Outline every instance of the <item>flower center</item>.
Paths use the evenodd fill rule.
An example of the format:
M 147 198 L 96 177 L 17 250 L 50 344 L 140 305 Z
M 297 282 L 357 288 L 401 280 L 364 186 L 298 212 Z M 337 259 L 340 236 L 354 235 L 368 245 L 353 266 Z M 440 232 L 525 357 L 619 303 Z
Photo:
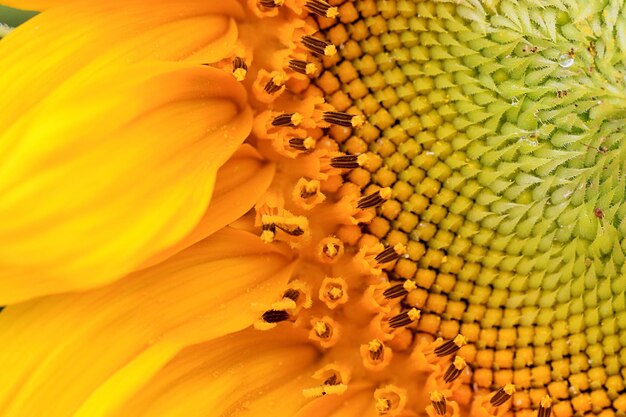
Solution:
M 623 134 L 624 105 L 623 62 L 610 57 L 623 50 L 623 26 L 600 7 L 579 20 L 574 6 L 505 0 L 487 5 L 404 0 L 330 2 L 320 0 L 284 2 L 249 0 L 251 23 L 242 29 L 243 51 L 229 63 L 234 76 L 246 84 L 253 95 L 256 114 L 252 143 L 277 166 L 276 179 L 249 221 L 267 243 L 289 247 L 298 263 L 291 284 L 272 305 L 263 306 L 257 328 L 267 329 L 290 324 L 305 329 L 308 339 L 324 352 L 324 361 L 305 397 L 346 394 L 359 389 L 372 391 L 372 407 L 381 415 L 399 415 L 408 411 L 438 415 L 494 416 L 513 411 L 566 415 L 624 409 L 619 360 L 612 355 L 624 346 L 618 334 L 626 322 L 624 296 L 626 212 L 624 174 L 626 167 Z

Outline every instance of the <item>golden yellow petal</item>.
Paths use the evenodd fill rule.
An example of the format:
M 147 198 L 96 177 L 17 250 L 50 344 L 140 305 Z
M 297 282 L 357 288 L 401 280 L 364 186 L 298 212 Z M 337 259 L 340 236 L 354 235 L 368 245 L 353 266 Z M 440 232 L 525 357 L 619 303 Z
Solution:
M 199 223 L 186 237 L 176 244 L 150 258 L 141 267 L 151 266 L 158 263 L 189 246 L 208 236 L 224 226 L 233 222 L 246 213 L 258 200 L 267 189 L 272 180 L 275 169 L 274 165 L 264 160 L 254 148 L 247 144 L 243 144 L 231 158 L 219 169 L 213 195 L 210 204 Z
M 302 398 L 292 392 L 287 395 L 280 389 L 287 386 L 294 389 L 310 371 L 319 354 L 313 347 L 300 341 L 285 330 L 275 333 L 259 332 L 250 329 L 187 349 L 178 355 L 160 371 L 127 403 L 110 416 L 177 417 L 182 415 L 216 417 L 234 412 L 234 415 L 264 415 L 251 413 L 262 399 L 271 397 L 279 391 L 285 396 L 275 403 L 269 415 L 285 411 L 289 403 L 296 398 L 301 404 Z M 280 410 L 276 410 L 276 404 L 280 404 Z M 91 417 L 95 414 L 84 414 Z
M 145 63 L 101 73 L 88 84 L 65 85 L 40 103 L 25 123 L 18 123 L 2 135 L 2 140 L 14 143 L 0 166 L 1 217 L 12 221 L 0 224 L 0 241 L 4 242 L 0 256 L 0 304 L 9 304 L 40 295 L 93 287 L 110 282 L 133 270 L 152 255 L 174 244 L 191 231 L 206 209 L 211 194 L 216 172 L 247 136 L 251 121 L 245 102 L 245 93 L 229 75 L 209 67 L 185 67 L 178 64 Z
M 235 45 L 236 29 L 231 17 L 241 15 L 241 8 L 236 1 L 230 0 L 211 2 L 196 0 L 166 0 L 159 3 L 159 7 L 148 1 L 118 1 L 96 2 L 87 0 L 68 3 L 39 15 L 19 27 L 0 43 L 0 83 L 3 87 L 3 93 L 0 97 L 0 128 L 4 130 L 24 116 L 42 99 L 79 72 L 89 78 L 93 72 L 114 66 L 124 65 L 144 59 L 176 60 L 191 59 L 195 62 L 214 62 L 227 56 Z M 8 144 L 3 141 L 0 145 L 0 156 Z
M 361 387 L 349 389 L 345 394 L 339 395 L 331 395 L 315 399 L 304 406 L 296 413 L 291 416 L 296 417 L 374 417 L 376 416 L 372 413 L 375 409 L 373 405 L 373 390 Z
M 146 60 L 191 60 L 195 62 L 216 62 L 232 51 L 237 33 L 232 17 L 242 13 L 237 2 L 165 1 L 151 8 L 147 1 L 66 2 L 24 24 L 0 44 L 0 81 L 2 85 L 0 127 L 1 216 L 12 221 L 0 225 L 0 238 L 4 243 L 0 256 L 0 304 L 12 303 L 40 295 L 100 285 L 122 276 L 156 253 L 166 249 L 189 232 L 205 211 L 216 170 L 245 138 L 250 130 L 250 116 L 245 107 L 245 91 L 228 76 L 210 68 L 184 70 L 153 64 L 126 69 L 131 63 Z
M 231 229 L 224 229 L 159 265 L 131 275 L 109 286 L 78 294 L 53 296 L 9 307 L 0 316 L 0 338 L 3 342 L 0 352 L 0 407 L 3 417 L 44 415 L 57 417 L 73 415 L 95 416 L 105 415 L 127 401 L 166 364 L 185 347 L 218 338 L 249 326 L 259 315 L 254 303 L 270 303 L 286 284 L 292 272 L 289 262 L 281 252 L 261 242 L 257 236 Z
M 67 3 L 67 0 L 5 0 L 1 0 L 0 4 L 18 9 L 27 10 L 42 10 Z

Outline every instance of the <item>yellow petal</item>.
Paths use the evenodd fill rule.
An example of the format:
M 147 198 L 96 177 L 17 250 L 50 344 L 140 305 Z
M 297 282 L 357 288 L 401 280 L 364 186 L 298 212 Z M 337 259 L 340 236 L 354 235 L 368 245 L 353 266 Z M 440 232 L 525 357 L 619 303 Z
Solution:
M 280 384 L 275 384 L 270 391 L 264 392 L 252 399 L 246 401 L 246 407 L 242 407 L 236 410 L 230 417 L 257 417 L 261 416 L 284 417 L 293 417 L 303 406 L 312 401 L 301 394 L 303 389 L 310 387 L 311 379 L 310 375 L 314 372 L 314 366 L 311 366 L 289 381 L 284 381 Z M 319 413 L 316 417 L 320 417 Z
M 158 373 L 126 404 L 118 409 L 112 416 L 154 417 L 203 416 L 217 417 L 234 411 L 237 416 L 240 411 L 255 409 L 260 399 L 270 397 L 278 391 L 284 394 L 284 388 L 296 389 L 310 372 L 319 354 L 316 349 L 288 331 L 260 332 L 249 329 L 211 342 L 189 348 L 183 351 Z M 297 391 L 293 391 L 276 402 L 270 415 L 286 415 L 286 407 L 294 397 L 302 400 Z M 83 414 L 91 417 L 95 414 Z
M 245 104 L 245 92 L 230 76 L 216 69 L 200 66 L 192 67 L 170 64 L 147 63 L 102 73 L 90 83 L 76 86 L 65 85 L 40 103 L 28 119 L 4 132 L 2 139 L 15 143 L 0 165 L 0 216 L 11 221 L 0 223 L 0 304 L 9 304 L 39 295 L 88 288 L 110 282 L 133 270 L 152 255 L 174 244 L 192 230 L 206 209 L 211 194 L 216 172 L 247 136 L 251 122 L 251 115 Z
M 69 416 L 81 409 L 89 417 L 104 414 L 125 402 L 180 351 L 185 347 L 238 331 L 250 325 L 260 315 L 254 304 L 272 302 L 285 286 L 293 270 L 287 258 L 271 246 L 263 244 L 257 236 L 226 228 L 159 265 L 131 275 L 109 286 L 79 294 L 52 296 L 10 307 L 0 314 L 0 368 L 0 409 L 3 417 L 16 416 Z
M 17 9 L 30 10 L 43 10 L 51 7 L 58 6 L 64 4 L 68 2 L 68 0 L 1 0 L 0 4 L 12 7 Z
M 126 1 L 118 0 L 99 2 L 89 0 L 69 2 L 35 17 L 19 27 L 0 42 L 0 83 L 3 87 L 0 97 L 0 129 L 4 130 L 27 114 L 34 105 L 72 77 L 88 77 L 96 71 L 145 59 L 174 60 L 192 59 L 196 62 L 214 62 L 227 56 L 233 50 L 237 32 L 232 16 L 241 16 L 241 6 L 234 0 L 211 2 L 196 0 L 163 0 L 156 8 L 152 1 Z M 4 140 L 0 145 L 0 157 L 8 144 Z
M 237 220 L 252 208 L 269 186 L 274 176 L 275 166 L 262 158 L 256 150 L 248 144 L 244 144 L 238 150 L 218 171 L 214 192 L 210 204 L 199 223 L 186 237 L 176 244 L 150 258 L 141 267 L 151 266 L 158 263 L 187 247 L 210 235 L 224 226 Z
M 293 417 L 375 417 L 374 398 L 372 389 L 366 389 L 362 386 L 355 387 L 349 387 L 348 391 L 340 396 L 334 395 L 319 398 L 312 401 L 303 406 L 298 412 L 293 414 Z

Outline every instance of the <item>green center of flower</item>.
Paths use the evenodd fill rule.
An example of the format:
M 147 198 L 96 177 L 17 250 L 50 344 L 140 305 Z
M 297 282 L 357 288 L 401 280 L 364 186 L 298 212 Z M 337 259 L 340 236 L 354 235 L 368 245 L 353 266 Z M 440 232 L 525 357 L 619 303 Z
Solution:
M 303 96 L 312 103 L 312 111 L 297 111 L 298 104 L 259 118 L 258 137 L 271 137 L 277 153 L 295 160 L 278 160 L 278 179 L 268 197 L 257 205 L 257 221 L 265 241 L 283 240 L 295 250 L 301 270 L 281 299 L 267 309 L 257 326 L 266 329 L 286 320 L 307 329 L 309 337 L 325 351 L 326 364 L 315 376 L 321 383 L 305 392 L 307 397 L 346 393 L 358 381 L 374 388 L 374 408 L 382 415 L 401 415 L 406 409 L 433 415 L 491 416 L 506 413 L 568 416 L 583 413 L 626 414 L 623 368 L 626 364 L 626 255 L 626 146 L 624 142 L 626 23 L 618 3 L 504 1 L 459 3 L 404 0 L 361 0 L 354 2 L 306 2 L 317 17 L 320 33 L 304 35 L 299 41 L 308 53 L 288 61 L 291 72 L 316 78 Z M 271 76 L 264 84 L 266 95 L 283 91 Z M 323 15 L 334 6 L 332 16 Z
M 369 162 L 347 176 L 367 194 L 372 187 L 391 187 L 392 193 L 367 228 L 368 233 L 390 245 L 405 244 L 408 257 L 400 259 L 388 275 L 391 281 L 412 280 L 418 287 L 405 297 L 404 304 L 422 310 L 416 333 L 451 339 L 461 332 L 470 342 L 467 358 L 473 367 L 472 384 L 480 392 L 516 382 L 513 410 L 541 409 L 541 401 L 547 393 L 554 397 L 557 415 L 624 411 L 624 367 L 626 363 L 626 295 L 626 220 L 626 149 L 624 128 L 626 119 L 626 22 L 622 5 L 614 2 L 559 2 L 504 1 L 459 3 L 367 0 L 341 4 L 339 21 L 325 26 L 323 31 L 332 43 L 340 46 L 338 55 L 316 82 L 336 109 L 365 115 L 366 125 L 356 132 L 334 132 L 343 150 L 350 154 L 367 154 Z

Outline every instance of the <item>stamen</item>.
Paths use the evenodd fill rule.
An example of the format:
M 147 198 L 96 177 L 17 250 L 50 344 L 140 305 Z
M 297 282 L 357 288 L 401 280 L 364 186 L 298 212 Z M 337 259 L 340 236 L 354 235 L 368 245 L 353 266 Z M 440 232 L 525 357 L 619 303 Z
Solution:
M 269 225 L 273 228 L 274 232 L 276 228 L 292 236 L 301 236 L 305 232 L 304 228 L 306 227 L 306 218 L 299 216 L 293 216 L 289 217 L 285 216 L 262 215 L 263 230 L 267 230 L 265 225 Z
M 293 138 L 289 139 L 289 146 L 294 149 L 304 152 L 312 150 L 315 146 L 315 141 L 311 136 L 306 138 Z
M 286 290 L 283 295 L 283 298 L 287 298 L 290 299 L 295 302 L 298 298 L 300 296 L 300 292 L 298 290 L 289 288 L 291 289 Z
M 306 185 L 302 185 L 298 190 L 299 192 L 299 196 L 304 199 L 306 199 L 316 195 L 319 191 L 319 188 L 320 184 L 318 180 L 312 180 L 306 183 Z M 301 179 L 305 181 L 307 180 L 303 179 Z
M 381 360 L 383 356 L 384 351 L 382 342 L 377 339 L 371 340 L 373 341 L 368 342 L 368 348 L 370 359 L 375 362 L 377 362 Z
M 324 318 L 314 318 L 310 321 L 311 325 L 311 330 L 309 333 L 309 339 L 319 342 L 320 345 L 325 348 L 329 348 L 335 345 L 339 339 L 340 333 L 338 324 L 334 320 L 327 316 L 322 317 Z
M 330 236 L 322 239 L 318 245 L 317 250 L 317 257 L 321 262 L 326 263 L 333 263 L 337 261 L 343 254 L 344 250 L 343 242 L 336 237 Z
M 311 51 L 316 54 L 330 57 L 335 55 L 337 51 L 335 46 L 322 40 L 321 40 L 309 35 L 301 37 L 302 44 Z
M 271 78 L 266 84 L 264 88 L 264 91 L 268 94 L 273 94 L 279 91 L 280 91 L 283 86 L 282 84 L 278 84 L 275 82 L 276 78 Z
M 294 127 L 298 126 L 302 121 L 302 116 L 298 113 L 287 113 L 278 116 L 274 118 L 272 122 L 272 126 L 279 127 L 285 126 Z
M 348 288 L 347 284 L 343 278 L 329 277 L 325 277 L 321 284 L 319 292 L 319 299 L 325 303 L 328 308 L 333 309 L 339 305 L 344 304 L 348 301 Z
M 385 249 L 377 255 L 374 259 L 378 264 L 383 264 L 394 261 L 398 258 L 405 253 L 406 249 L 402 244 L 399 243 L 392 247 L 391 246 Z
M 407 395 L 406 390 L 400 388 L 394 385 L 388 385 L 384 387 L 376 389 L 374 393 L 375 405 L 376 410 L 382 415 L 389 415 L 394 416 L 401 415 L 405 408 L 407 401 Z
M 322 383 L 325 385 L 338 385 L 340 382 L 337 374 L 334 374 L 329 377 Z
M 403 283 L 395 285 L 389 288 L 383 292 L 383 296 L 387 299 L 392 299 L 402 297 L 406 295 L 411 291 L 416 288 L 416 284 L 410 280 L 408 280 Z
M 443 379 L 446 383 L 450 383 L 457 379 L 461 375 L 462 371 L 466 368 L 466 363 L 464 359 L 460 356 L 456 356 L 454 360 L 450 365 L 444 374 Z
M 420 311 L 414 308 L 410 309 L 412 310 L 405 311 L 391 318 L 388 323 L 391 328 L 397 328 L 404 327 L 419 319 L 420 315 Z
M 376 372 L 381 371 L 387 367 L 391 361 L 393 356 L 393 352 L 390 348 L 385 346 L 381 340 L 377 338 L 361 345 L 359 350 L 361 355 L 363 365 L 367 370 Z
M 304 230 L 301 227 L 297 226 L 292 226 L 292 227 L 276 225 L 277 228 L 290 235 L 295 237 L 300 236 L 304 234 Z
M 492 405 L 497 407 L 503 404 L 510 399 L 512 395 L 515 391 L 515 386 L 512 384 L 506 384 L 504 387 L 499 389 L 490 400 L 490 402 Z
M 551 396 L 547 395 L 542 398 L 540 404 L 537 417 L 550 417 L 552 412 L 552 401 Z
M 461 347 L 467 343 L 465 338 L 461 335 L 457 335 L 454 339 L 446 342 L 434 349 L 434 353 L 439 357 L 442 357 L 454 354 L 459 351 Z
M 276 8 L 281 6 L 284 4 L 284 0 L 259 0 L 258 4 L 263 7 L 266 8 Z
M 321 17 L 334 18 L 338 16 L 338 11 L 337 7 L 334 7 L 322 0 L 312 0 L 307 2 L 305 5 L 311 12 Z
M 276 226 L 273 224 L 263 224 L 262 227 L 262 231 L 261 238 L 264 242 L 269 243 L 273 241 L 275 237 L 276 231 Z
M 379 206 L 391 197 L 392 190 L 388 187 L 380 189 L 373 193 L 367 196 L 363 197 L 358 201 L 357 208 L 362 209 L 370 208 Z
M 314 398 L 332 394 L 333 395 L 338 395 L 344 393 L 347 389 L 347 384 L 349 381 L 349 374 L 346 369 L 336 364 L 329 364 L 315 373 L 313 376 L 315 379 L 322 380 L 322 385 L 317 387 L 304 389 L 302 392 L 306 398 Z
M 391 401 L 385 398 L 379 398 L 377 399 L 376 400 L 375 407 L 379 414 L 385 414 L 389 411 L 391 407 Z
M 283 296 L 283 298 L 277 301 L 273 302 L 270 306 L 270 310 L 277 311 L 293 311 L 297 306 L 295 301 L 289 298 L 284 298 Z
M 286 303 L 283 305 L 287 305 L 287 302 L 292 303 L 292 307 L 295 303 L 295 307 L 283 308 L 275 308 L 279 303 L 272 303 L 272 309 L 279 310 L 288 310 L 293 318 L 302 309 L 307 309 L 311 307 L 312 301 L 308 285 L 298 280 L 294 280 L 289 283 L 289 287 L 283 293 L 281 302 Z
M 265 322 L 270 323 L 276 323 L 284 321 L 289 319 L 289 315 L 290 314 L 285 311 L 281 310 L 269 310 L 265 312 L 264 312 L 262 316 L 262 318 Z
M 332 334 L 332 330 L 325 322 L 321 321 L 316 321 L 314 324 L 313 329 L 318 337 L 325 339 L 326 338 L 330 337 Z
M 364 153 L 359 155 L 344 155 L 331 158 L 330 165 L 335 168 L 344 169 L 354 169 L 364 165 L 367 161 L 367 157 Z
M 243 81 L 245 78 L 247 74 L 248 69 L 247 65 L 243 59 L 243 58 L 239 57 L 235 57 L 232 62 L 232 66 L 233 70 L 232 71 L 234 76 L 237 81 Z
M 327 111 L 323 113 L 323 120 L 328 123 L 337 125 L 345 127 L 351 127 L 355 128 L 361 126 L 363 123 L 363 118 L 358 115 L 354 115 L 342 112 L 331 111 Z
M 304 210 L 310 210 L 325 200 L 326 196 L 321 191 L 321 183 L 317 180 L 308 180 L 304 178 L 300 178 L 293 189 L 292 196 L 294 203 Z
M 305 75 L 312 75 L 316 73 L 318 69 L 317 65 L 313 63 L 301 60 L 290 60 L 288 65 L 291 70 L 298 73 Z
M 446 397 L 440 392 L 435 390 L 430 393 L 430 399 L 435 410 L 437 414 L 442 416 L 446 414 L 447 410 Z

